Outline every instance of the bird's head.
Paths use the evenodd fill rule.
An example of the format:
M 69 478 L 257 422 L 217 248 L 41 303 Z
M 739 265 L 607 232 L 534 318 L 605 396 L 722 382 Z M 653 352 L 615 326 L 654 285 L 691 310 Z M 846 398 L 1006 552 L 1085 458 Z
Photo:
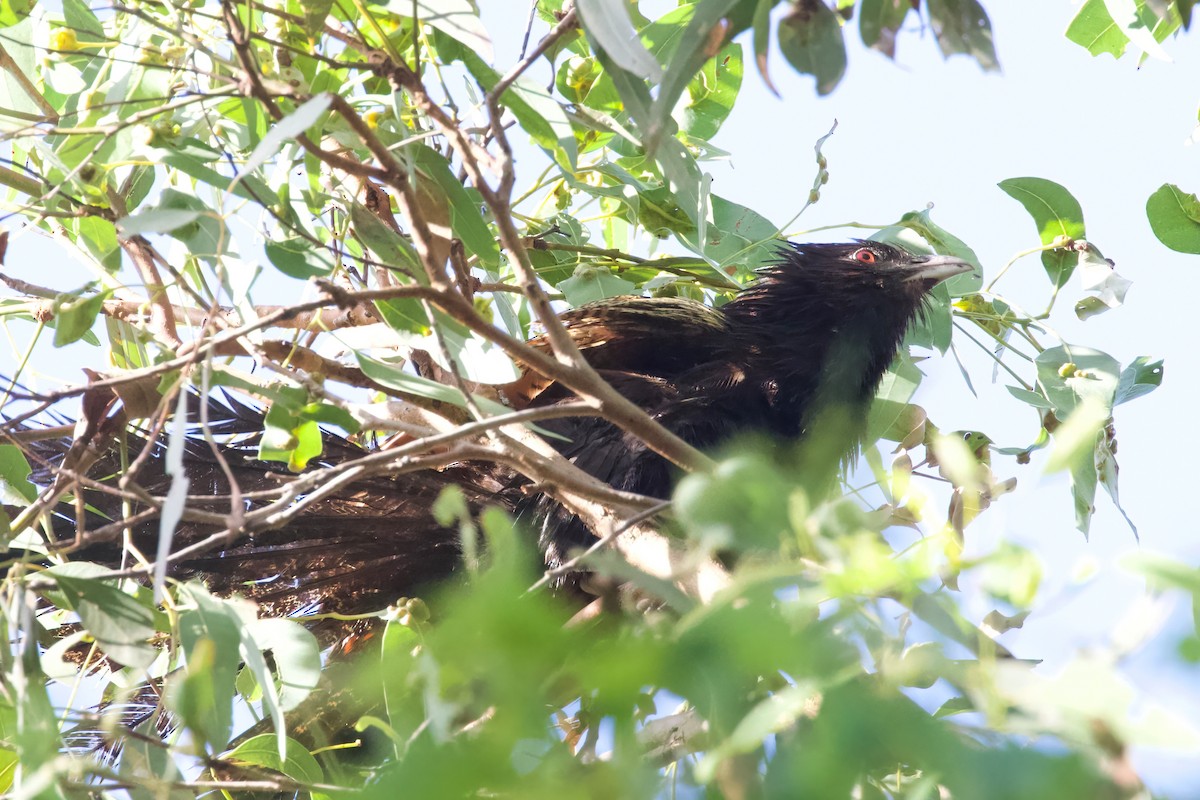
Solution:
M 970 271 L 973 267 L 969 263 L 953 256 L 935 255 L 916 255 L 898 246 L 876 241 L 856 240 L 843 243 L 795 244 L 781 250 L 781 260 L 765 271 L 768 277 L 790 283 L 797 282 L 810 284 L 813 289 L 834 296 L 851 291 L 860 297 L 867 293 L 898 302 L 906 297 L 917 304 L 936 285 L 947 278 Z
M 974 267 L 959 258 L 941 255 L 916 255 L 898 246 L 876 241 L 856 240 L 839 243 L 786 244 L 780 247 L 778 260 L 760 271 L 760 279 L 741 293 L 728 311 L 762 321 L 771 320 L 804 325 L 796 316 L 807 317 L 811 323 L 835 328 L 852 319 L 902 333 L 909 322 L 922 314 L 930 291 L 940 282 L 952 276 L 968 272 Z

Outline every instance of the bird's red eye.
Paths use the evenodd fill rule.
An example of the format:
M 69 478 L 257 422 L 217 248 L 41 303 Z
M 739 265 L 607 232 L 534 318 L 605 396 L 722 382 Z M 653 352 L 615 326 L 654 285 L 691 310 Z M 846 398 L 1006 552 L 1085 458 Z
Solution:
M 875 264 L 877 260 L 877 256 L 874 251 L 868 248 L 861 248 L 854 253 L 854 258 L 861 263 L 870 265 Z

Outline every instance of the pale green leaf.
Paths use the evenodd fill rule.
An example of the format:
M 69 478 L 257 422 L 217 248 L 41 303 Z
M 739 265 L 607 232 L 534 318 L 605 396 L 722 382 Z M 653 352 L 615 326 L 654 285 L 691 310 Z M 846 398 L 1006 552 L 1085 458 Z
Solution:
M 1195 194 L 1186 193 L 1174 184 L 1164 184 L 1149 197 L 1146 204 L 1146 213 L 1155 236 L 1165 245 L 1175 251 L 1191 254 L 1200 254 L 1200 202 Z

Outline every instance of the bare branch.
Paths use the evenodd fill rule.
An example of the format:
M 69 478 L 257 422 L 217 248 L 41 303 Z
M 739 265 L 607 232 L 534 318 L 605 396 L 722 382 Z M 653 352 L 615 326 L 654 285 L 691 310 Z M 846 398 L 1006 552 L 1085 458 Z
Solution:
M 538 44 L 531 52 L 526 55 L 506 74 L 501 78 L 488 94 L 486 102 L 489 106 L 501 97 L 511 84 L 564 35 L 577 27 L 577 10 L 572 6 L 569 10 L 555 26 Z
M 118 242 L 131 259 L 149 293 L 150 322 L 149 331 L 170 350 L 175 350 L 183 343 L 178 334 L 175 315 L 166 294 L 166 290 L 150 252 L 151 248 L 148 242 L 141 236 L 119 237 Z

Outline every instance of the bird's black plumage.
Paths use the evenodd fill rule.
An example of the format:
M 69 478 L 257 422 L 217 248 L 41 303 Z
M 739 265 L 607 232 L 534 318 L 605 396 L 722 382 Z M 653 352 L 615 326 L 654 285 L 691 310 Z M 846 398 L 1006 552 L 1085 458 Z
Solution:
M 756 282 L 719 309 L 682 299 L 616 298 L 565 312 L 563 322 L 586 358 L 615 388 L 692 446 L 708 450 L 741 434 L 759 432 L 783 442 L 811 439 L 824 428 L 838 428 L 831 445 L 835 461 L 855 444 L 875 388 L 934 284 L 971 268 L 955 258 L 918 256 L 878 242 L 789 245 Z M 314 505 L 284 527 L 178 563 L 176 575 L 204 577 L 218 592 L 238 592 L 258 601 L 267 614 L 285 615 L 310 610 L 351 614 L 375 610 L 453 572 L 458 560 L 458 533 L 440 527 L 429 507 L 446 484 L 461 483 L 472 506 L 498 501 L 538 517 L 541 545 L 550 564 L 561 561 L 572 547 L 595 541 L 582 523 L 545 496 L 517 491 L 517 478 L 464 466 L 443 472 L 368 478 Z M 669 464 L 634 437 L 598 417 L 576 417 L 541 423 L 563 437 L 555 445 L 581 469 L 617 488 L 655 497 L 668 497 L 674 474 Z M 528 371 L 503 392 L 514 407 L 547 406 L 572 397 L 564 387 Z M 191 448 L 187 462 L 193 492 L 229 493 L 225 474 L 205 444 Z M 267 487 L 278 479 L 244 450 L 232 447 L 224 454 L 243 490 Z M 153 458 L 139 479 L 152 494 L 165 494 L 167 480 Z M 325 461 L 351 459 L 362 452 L 347 442 L 327 436 Z M 213 528 L 185 522 L 175 534 L 177 547 L 202 540 Z M 226 433 L 254 429 L 260 422 L 234 407 Z M 89 494 L 88 501 L 111 516 L 121 513 L 111 497 Z M 134 538 L 151 553 L 157 526 L 144 526 Z M 41 464 L 51 468 L 55 454 L 45 451 Z M 105 552 L 93 550 L 85 557 L 105 561 Z M 545 340 L 533 340 L 534 347 L 549 348 Z M 92 475 L 105 472 L 103 460 Z
M 635 401 L 665 427 L 695 447 L 709 449 L 742 434 L 758 432 L 780 441 L 800 441 L 823 427 L 820 451 L 835 462 L 853 447 L 862 431 L 872 396 L 911 323 L 922 314 L 930 290 L 943 279 L 971 268 L 954 258 L 915 256 L 899 248 L 876 242 L 847 243 L 792 245 L 782 250 L 777 262 L 763 270 L 760 279 L 719 310 L 686 300 L 616 299 L 567 313 L 564 318 L 587 358 L 618 390 Z M 569 441 L 559 449 L 582 469 L 622 490 L 663 498 L 669 496 L 672 468 L 641 441 L 599 418 L 576 418 L 547 424 Z M 551 564 L 562 559 L 570 548 L 586 544 L 591 536 L 579 521 L 544 497 L 537 503 L 542 522 L 541 544 Z M 530 401 L 536 405 L 559 400 L 562 390 L 552 386 Z

